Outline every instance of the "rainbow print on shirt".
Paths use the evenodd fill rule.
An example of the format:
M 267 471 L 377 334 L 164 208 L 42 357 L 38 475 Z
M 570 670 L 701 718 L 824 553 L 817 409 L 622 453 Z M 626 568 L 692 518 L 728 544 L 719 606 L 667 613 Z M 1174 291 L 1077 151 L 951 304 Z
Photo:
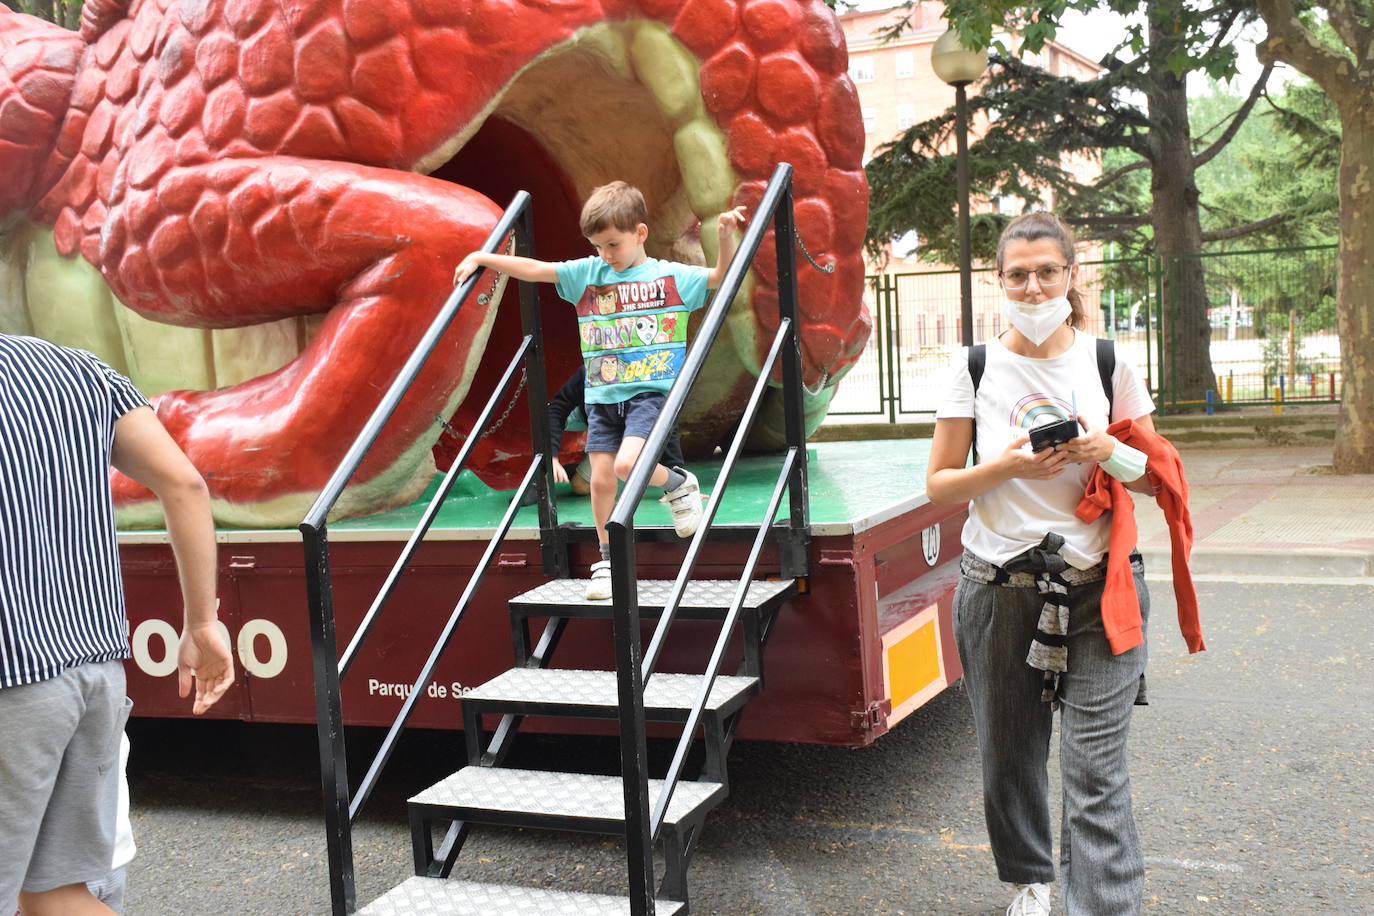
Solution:
M 1028 429 L 1044 423 L 1072 418 L 1073 411 L 1070 402 L 1042 393 L 1033 393 L 1023 398 L 1014 405 L 1011 414 L 1011 423 L 1014 428 Z

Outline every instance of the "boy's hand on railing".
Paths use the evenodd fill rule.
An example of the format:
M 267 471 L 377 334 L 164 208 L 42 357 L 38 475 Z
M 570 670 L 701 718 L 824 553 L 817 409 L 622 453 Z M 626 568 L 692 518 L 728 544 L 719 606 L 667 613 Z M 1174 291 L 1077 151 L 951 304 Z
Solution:
M 718 234 L 722 241 L 735 230 L 741 230 L 747 221 L 745 206 L 739 206 L 731 210 L 721 213 L 717 220 L 717 226 Z
M 472 252 L 463 259 L 455 269 L 453 279 L 453 286 L 456 287 L 462 283 L 478 269 L 482 266 L 479 261 L 480 252 Z

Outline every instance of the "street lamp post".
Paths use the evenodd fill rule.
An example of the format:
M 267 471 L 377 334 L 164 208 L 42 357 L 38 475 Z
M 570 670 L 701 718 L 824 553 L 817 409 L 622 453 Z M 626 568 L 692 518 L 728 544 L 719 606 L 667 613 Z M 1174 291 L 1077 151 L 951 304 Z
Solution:
M 973 346 L 973 323 L 967 134 L 968 126 L 966 87 L 981 77 L 988 63 L 987 50 L 972 51 L 963 46 L 956 31 L 949 30 L 939 37 L 932 47 L 931 56 L 932 66 L 937 76 L 956 90 L 957 191 L 959 215 L 961 305 L 962 342 L 964 346 Z

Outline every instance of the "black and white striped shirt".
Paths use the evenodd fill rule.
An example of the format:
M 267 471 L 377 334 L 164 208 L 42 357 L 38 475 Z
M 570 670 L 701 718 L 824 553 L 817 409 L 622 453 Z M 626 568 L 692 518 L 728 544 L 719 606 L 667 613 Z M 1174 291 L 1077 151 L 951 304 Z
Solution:
M 32 338 L 0 334 L 0 689 L 45 680 L 75 665 L 128 657 L 129 647 L 109 477 L 115 420 L 147 402 L 131 382 L 91 354 Z

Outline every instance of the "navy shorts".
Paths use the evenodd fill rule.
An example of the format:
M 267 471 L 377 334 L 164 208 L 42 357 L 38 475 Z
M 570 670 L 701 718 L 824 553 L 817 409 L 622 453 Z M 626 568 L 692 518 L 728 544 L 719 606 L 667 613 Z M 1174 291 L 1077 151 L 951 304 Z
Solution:
M 611 404 L 586 404 L 587 422 L 586 452 L 618 452 L 624 436 L 632 436 L 647 439 L 666 401 L 666 395 L 656 392 L 647 392 L 636 395 L 627 401 Z

